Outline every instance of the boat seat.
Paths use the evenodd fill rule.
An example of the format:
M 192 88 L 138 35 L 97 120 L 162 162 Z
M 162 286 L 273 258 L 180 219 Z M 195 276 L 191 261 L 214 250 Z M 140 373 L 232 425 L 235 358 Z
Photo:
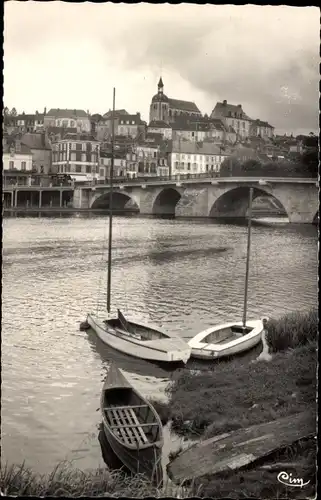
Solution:
M 142 427 L 147 425 L 139 422 L 133 408 L 148 407 L 148 405 L 134 405 L 130 407 L 112 406 L 109 408 L 104 408 L 108 416 L 108 419 L 111 425 L 111 429 L 118 433 L 119 437 L 121 437 L 125 443 L 132 445 L 143 445 L 149 442 L 149 441 Z M 153 424 L 147 424 L 150 426 Z

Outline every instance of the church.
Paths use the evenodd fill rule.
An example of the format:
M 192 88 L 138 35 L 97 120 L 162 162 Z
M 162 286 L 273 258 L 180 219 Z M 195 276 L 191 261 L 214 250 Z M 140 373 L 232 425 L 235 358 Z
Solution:
M 152 101 L 150 107 L 150 114 L 149 118 L 150 122 L 157 121 L 157 122 L 161 121 L 167 123 L 171 123 L 175 121 L 176 117 L 182 116 L 203 117 L 200 111 L 194 102 L 180 100 L 174 99 L 167 97 L 164 93 L 164 85 L 161 77 L 158 84 L 158 90 L 157 94 L 153 96 Z

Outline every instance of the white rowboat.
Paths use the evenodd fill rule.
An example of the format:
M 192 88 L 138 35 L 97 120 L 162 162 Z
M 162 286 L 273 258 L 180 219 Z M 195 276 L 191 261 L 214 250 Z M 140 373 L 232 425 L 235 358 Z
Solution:
M 87 321 L 90 326 L 104 343 L 119 351 L 131 356 L 150 361 L 176 363 L 181 362 L 185 364 L 190 357 L 192 349 L 186 342 L 178 337 L 171 335 L 149 325 L 134 322 L 127 320 L 127 324 L 130 328 L 131 334 L 124 328 L 117 316 L 110 316 L 105 321 L 98 318 L 93 314 L 88 314 Z
M 191 356 L 200 359 L 207 359 L 220 358 L 240 353 L 250 349 L 255 346 L 260 342 L 263 329 L 263 324 L 261 320 L 247 321 L 245 331 L 242 326 L 242 322 L 228 323 L 211 327 L 199 333 L 188 342 L 192 350 Z

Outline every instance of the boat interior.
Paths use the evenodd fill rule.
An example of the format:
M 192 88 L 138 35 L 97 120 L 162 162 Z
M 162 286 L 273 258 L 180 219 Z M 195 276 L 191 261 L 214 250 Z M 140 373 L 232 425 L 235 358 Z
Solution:
M 239 325 L 234 325 L 229 327 L 216 330 L 207 335 L 202 341 L 211 344 L 224 344 L 230 342 L 243 336 L 251 332 L 254 329 L 251 327 L 243 327 Z
M 126 322 L 125 326 L 118 317 L 114 319 L 107 320 L 104 322 L 120 333 L 124 335 L 131 336 L 137 340 L 146 341 L 162 339 L 167 338 L 169 337 L 163 333 L 156 330 L 145 327 L 129 321 Z
M 104 401 L 104 412 L 109 425 L 114 434 L 126 444 L 133 445 L 140 447 L 148 444 L 157 442 L 161 437 L 161 425 L 159 421 L 149 405 L 143 400 L 139 396 L 132 388 L 115 388 L 105 392 Z

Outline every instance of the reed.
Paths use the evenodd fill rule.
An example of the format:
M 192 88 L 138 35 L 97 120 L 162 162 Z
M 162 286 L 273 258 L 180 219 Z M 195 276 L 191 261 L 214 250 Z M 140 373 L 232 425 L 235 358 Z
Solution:
M 160 488 L 153 486 L 151 482 L 142 475 L 138 474 L 131 476 L 126 475 L 123 471 L 117 470 L 99 469 L 91 471 L 83 471 L 73 468 L 71 462 L 61 462 L 50 474 L 44 475 L 35 473 L 24 464 L 18 465 L 6 465 L 1 468 L 0 483 L 1 494 L 5 496 L 62 497 L 117 497 L 140 498 L 150 496 L 158 498 L 166 496 L 177 498 L 194 495 L 191 487 L 176 486 L 168 481 Z
M 268 329 L 267 340 L 271 352 L 273 353 L 297 348 L 312 342 L 313 343 L 317 342 L 318 330 L 318 311 L 313 309 L 308 312 L 293 312 L 285 315 L 277 320 L 273 319 L 268 321 Z

